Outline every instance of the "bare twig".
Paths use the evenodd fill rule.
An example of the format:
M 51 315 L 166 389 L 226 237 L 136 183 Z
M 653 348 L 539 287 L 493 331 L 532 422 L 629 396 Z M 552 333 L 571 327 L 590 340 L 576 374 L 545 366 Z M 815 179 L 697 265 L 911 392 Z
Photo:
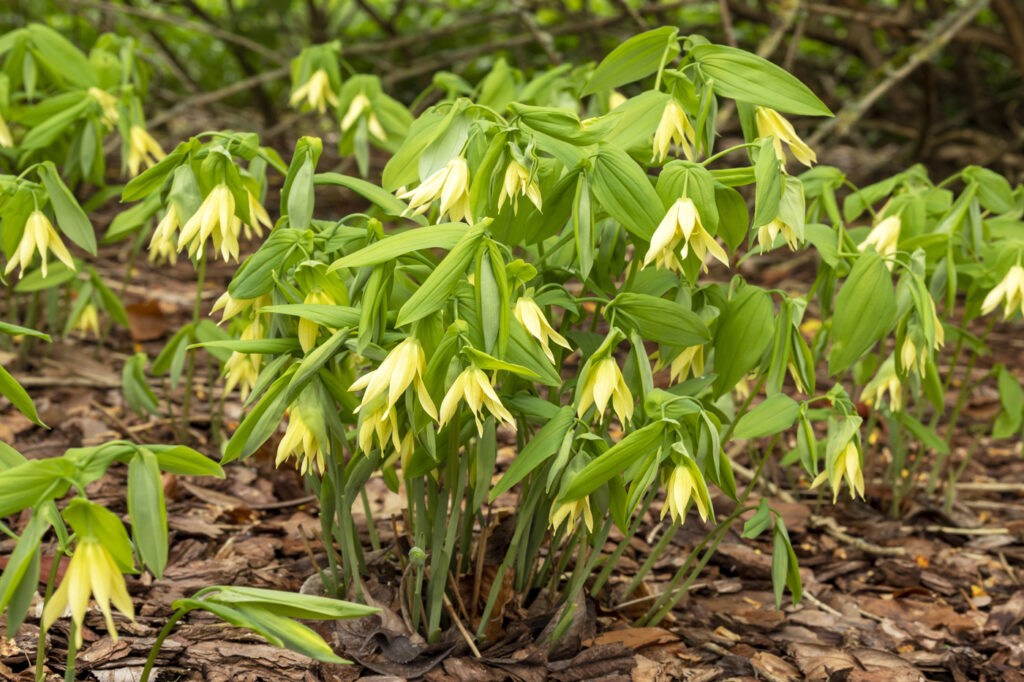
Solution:
M 848 133 L 850 129 L 871 107 L 882 96 L 922 64 L 929 60 L 945 46 L 956 34 L 974 19 L 977 14 L 988 6 L 990 0 L 975 0 L 971 3 L 951 12 L 938 22 L 928 34 L 909 50 L 909 55 L 900 67 L 895 66 L 905 55 L 901 54 L 887 61 L 882 67 L 882 72 L 889 72 L 888 77 L 867 91 L 849 101 L 834 117 L 821 124 L 810 137 L 809 144 L 813 146 L 835 130 L 841 135 Z
M 67 0 L 70 4 L 95 9 L 109 13 L 130 15 L 149 20 L 170 24 L 184 29 L 208 34 L 229 43 L 233 43 L 260 55 L 277 64 L 287 64 L 288 60 L 282 56 L 260 44 L 247 38 L 216 27 L 187 19 L 183 17 L 126 5 L 119 5 L 101 0 Z

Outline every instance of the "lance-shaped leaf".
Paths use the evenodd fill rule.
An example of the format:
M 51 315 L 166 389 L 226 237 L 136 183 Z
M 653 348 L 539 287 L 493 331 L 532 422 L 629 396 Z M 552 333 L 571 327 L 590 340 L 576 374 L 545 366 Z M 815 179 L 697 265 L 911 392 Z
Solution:
M 834 375 L 847 369 L 875 344 L 889 332 L 897 312 L 897 307 L 890 273 L 882 258 L 870 249 L 859 256 L 842 288 L 836 298 L 832 327 L 833 344 L 829 357 L 829 374 Z
M 603 485 L 614 476 L 619 475 L 631 462 L 644 455 L 649 454 L 650 450 L 660 443 L 665 422 L 657 421 L 631 433 L 588 464 L 570 482 L 563 495 L 562 502 L 570 502 L 588 495 Z
M 420 319 L 441 309 L 447 303 L 459 280 L 464 274 L 475 254 L 477 246 L 484 233 L 484 229 L 488 221 L 478 224 L 469 230 L 399 310 L 396 325 L 400 327 Z
M 645 32 L 626 40 L 605 57 L 595 70 L 581 93 L 584 96 L 630 83 L 650 75 L 677 56 L 680 50 L 677 38 L 678 28 L 671 26 L 665 26 Z

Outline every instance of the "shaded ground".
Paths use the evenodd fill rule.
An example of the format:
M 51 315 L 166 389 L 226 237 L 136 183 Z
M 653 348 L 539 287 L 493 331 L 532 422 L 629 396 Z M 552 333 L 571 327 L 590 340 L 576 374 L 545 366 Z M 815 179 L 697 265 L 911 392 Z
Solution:
M 642 614 L 704 536 L 698 518 L 688 519 L 640 587 L 626 598 L 623 589 L 669 526 L 659 521 L 660 503 L 656 503 L 604 589 L 586 605 L 554 652 L 541 645 L 553 615 L 542 600 L 507 602 L 493 642 L 481 647 L 479 659 L 454 628 L 442 645 L 423 652 L 399 636 L 404 625 L 394 612 L 384 620 L 322 630 L 357 666 L 327 666 L 265 644 L 257 637 L 193 612 L 166 642 L 158 663 L 162 680 L 341 680 L 424 676 L 428 680 L 721 680 L 1024 680 L 1024 476 L 1020 442 L 982 440 L 954 491 L 951 511 L 943 512 L 943 495 L 914 497 L 900 521 L 888 518 L 888 493 L 877 466 L 866 503 L 841 498 L 838 505 L 770 466 L 774 482 L 762 491 L 783 514 L 801 564 L 805 595 L 800 605 L 776 611 L 771 590 L 771 543 L 739 539 L 740 525 L 728 535 L 684 601 L 656 628 L 627 629 L 628 620 Z M 298 590 L 325 562 L 315 504 L 294 472 L 273 470 L 272 455 L 279 434 L 252 459 L 228 467 L 225 481 L 166 476 L 172 550 L 163 580 L 145 574 L 128 579 L 138 614 L 135 625 L 118 618 L 120 642 L 111 641 L 96 610 L 89 613 L 79 660 L 80 679 L 110 682 L 135 679 L 154 637 L 169 617 L 171 602 L 211 584 L 234 584 Z M 114 331 L 108 348 L 77 338 L 45 348 L 19 373 L 52 431 L 36 428 L 4 402 L 0 407 L 0 437 L 31 458 L 55 457 L 68 448 L 122 437 L 145 442 L 172 442 L 173 434 L 168 420 L 138 418 L 122 406 L 120 372 L 124 359 L 140 346 L 153 358 L 166 337 L 186 320 L 193 295 L 189 265 L 158 271 L 143 266 L 126 293 L 135 329 Z M 30 680 L 38 633 L 38 608 L 12 640 L 0 641 L 0 679 Z M 971 399 L 955 438 L 952 464 L 958 466 L 972 440 L 967 427 L 986 421 L 998 411 L 998 396 L 983 384 Z M 376 480 L 370 496 L 383 547 L 392 547 L 400 500 Z M 392 556 L 374 554 L 369 585 L 382 606 L 392 606 L 400 576 Z M 123 514 L 124 469 L 118 468 L 90 487 L 89 496 Z M 976 373 L 998 360 L 1016 366 L 1020 343 L 1011 329 L 997 329 L 991 338 L 996 357 L 983 359 Z M 63 675 L 68 621 L 59 621 L 48 634 L 50 672 Z M 191 427 L 198 448 L 215 457 L 217 448 L 209 441 L 207 400 L 199 400 Z M 774 286 L 788 287 L 800 262 L 760 267 Z M 114 282 L 121 276 L 120 254 L 108 250 L 98 268 Z M 208 304 L 222 291 L 231 270 L 223 265 L 212 270 Z M 515 496 L 498 499 L 494 518 L 514 514 Z M 231 428 L 242 413 L 237 400 L 227 401 L 224 422 Z M 459 606 L 462 613 L 477 613 L 469 591 Z M 885 433 L 880 431 L 875 459 L 885 461 Z M 0 566 L 15 543 L 0 540 Z M 746 453 L 734 453 L 742 483 Z M 715 500 L 720 517 L 729 511 L 729 500 Z M 200 392 L 206 397 L 206 371 L 199 371 Z M 498 457 L 506 465 L 514 453 L 508 447 Z M 20 531 L 25 517 L 11 524 Z

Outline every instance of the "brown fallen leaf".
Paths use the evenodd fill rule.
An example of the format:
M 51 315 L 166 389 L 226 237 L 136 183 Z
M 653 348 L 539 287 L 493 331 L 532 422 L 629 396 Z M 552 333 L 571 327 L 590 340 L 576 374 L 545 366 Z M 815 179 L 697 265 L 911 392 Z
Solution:
M 167 323 L 163 312 L 158 303 L 152 300 L 143 302 L 128 304 L 125 308 L 129 324 L 129 333 L 133 341 L 148 341 L 161 339 L 167 330 Z
M 678 641 L 679 637 L 666 629 L 658 627 L 650 627 L 632 628 L 628 627 L 603 633 L 592 639 L 584 642 L 584 647 L 595 646 L 617 643 L 635 650 L 652 645 Z

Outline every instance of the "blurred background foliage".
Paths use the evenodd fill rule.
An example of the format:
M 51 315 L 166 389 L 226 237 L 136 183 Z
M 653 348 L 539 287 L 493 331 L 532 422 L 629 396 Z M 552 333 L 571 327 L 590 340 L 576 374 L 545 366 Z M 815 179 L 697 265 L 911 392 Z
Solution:
M 470 90 L 501 59 L 529 74 L 562 63 L 578 64 L 598 59 L 626 37 L 661 24 L 679 25 L 682 33 L 699 32 L 713 40 L 755 51 L 795 72 L 839 115 L 834 120 L 796 123 L 822 149 L 818 160 L 843 168 L 858 183 L 921 161 L 937 176 L 967 164 L 985 165 L 1019 182 L 1024 176 L 1024 7 L 1020 0 L 722 0 L 655 2 L 627 0 L 207 0 L 8 0 L 0 10 L 0 33 L 37 21 L 51 25 L 87 51 L 105 31 L 136 38 L 143 47 L 154 72 L 147 113 L 160 134 L 175 139 L 209 127 L 255 128 L 266 142 L 283 146 L 298 133 L 320 134 L 330 141 L 332 122 L 292 112 L 288 106 L 290 60 L 308 45 L 340 40 L 343 71 L 380 75 L 385 90 L 418 112 L 447 93 Z

